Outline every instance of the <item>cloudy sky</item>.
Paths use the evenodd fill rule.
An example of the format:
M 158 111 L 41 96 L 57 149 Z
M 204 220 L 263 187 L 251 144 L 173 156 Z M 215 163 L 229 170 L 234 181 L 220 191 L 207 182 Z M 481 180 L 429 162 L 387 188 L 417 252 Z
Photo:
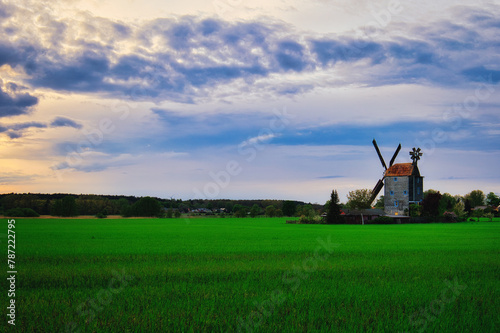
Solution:
M 183 198 L 272 198 L 324 203 L 334 187 L 344 201 L 349 190 L 373 187 L 384 171 L 370 142 L 375 137 L 387 162 L 400 142 L 403 148 L 396 162 L 410 162 L 408 151 L 420 146 L 425 154 L 419 164 L 426 189 L 432 188 L 453 194 L 464 194 L 476 189 L 500 193 L 500 1 L 425 1 L 313 0 L 306 1 L 252 0 L 84 0 L 0 0 L 0 193 L 17 192 L 123 194 Z

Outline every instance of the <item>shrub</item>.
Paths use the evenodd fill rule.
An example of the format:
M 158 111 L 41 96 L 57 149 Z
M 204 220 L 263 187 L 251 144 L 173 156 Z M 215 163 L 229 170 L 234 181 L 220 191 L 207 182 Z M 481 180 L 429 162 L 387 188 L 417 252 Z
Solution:
M 100 212 L 96 214 L 96 217 L 100 219 L 107 218 L 107 214 L 104 213 L 106 212 Z
M 387 216 L 380 216 L 376 218 L 377 219 L 367 221 L 368 224 L 394 224 L 395 222 L 396 221 L 392 218 Z
M 443 215 L 445 223 L 446 222 L 457 222 L 457 215 L 453 212 L 445 212 Z
M 317 215 L 315 216 L 308 216 L 302 215 L 299 219 L 298 223 L 301 224 L 323 224 L 324 222 L 323 218 L 322 217 Z
M 37 212 L 30 208 L 13 208 L 11 209 L 10 209 L 5 212 L 5 216 L 14 217 L 38 217 L 40 216 Z

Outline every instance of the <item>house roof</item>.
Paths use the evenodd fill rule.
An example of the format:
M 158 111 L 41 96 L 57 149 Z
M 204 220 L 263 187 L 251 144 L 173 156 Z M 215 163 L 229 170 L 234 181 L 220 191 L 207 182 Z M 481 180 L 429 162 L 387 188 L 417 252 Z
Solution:
M 395 164 L 388 168 L 384 175 L 387 177 L 409 176 L 410 176 L 414 174 L 414 168 L 415 166 L 411 163 L 397 163 L 399 164 Z
M 370 215 L 380 216 L 385 215 L 385 212 L 383 210 L 379 209 L 365 209 L 357 210 L 345 209 L 345 215 L 361 215 L 359 214 L 368 215 L 372 216 Z

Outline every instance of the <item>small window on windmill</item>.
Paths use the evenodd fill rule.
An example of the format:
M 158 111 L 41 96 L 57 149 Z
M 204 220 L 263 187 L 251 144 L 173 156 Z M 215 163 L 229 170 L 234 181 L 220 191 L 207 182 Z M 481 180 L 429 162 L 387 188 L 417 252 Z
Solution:
M 417 178 L 417 183 L 420 183 L 420 178 Z
M 402 193 L 405 195 L 408 195 L 407 191 L 406 190 Z
M 390 191 L 390 195 L 393 196 L 394 195 L 394 191 Z
M 398 180 L 398 178 L 396 177 L 394 177 L 394 182 L 397 182 Z
M 420 188 L 417 188 L 417 194 L 420 194 Z
M 394 206 L 397 207 L 398 207 L 399 203 L 398 201 L 394 201 Z

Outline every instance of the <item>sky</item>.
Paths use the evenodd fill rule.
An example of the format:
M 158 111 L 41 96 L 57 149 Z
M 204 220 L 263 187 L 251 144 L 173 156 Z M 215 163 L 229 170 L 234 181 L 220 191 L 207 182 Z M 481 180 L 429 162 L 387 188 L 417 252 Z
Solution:
M 371 143 L 375 137 L 387 163 L 400 142 L 403 146 L 395 162 L 411 162 L 408 152 L 418 146 L 424 153 L 418 165 L 426 188 L 461 196 L 475 189 L 500 194 L 500 1 L 389 1 L 311 0 L 307 1 L 189 0 L 179 1 L 157 0 L 0 0 L 0 192 L 116 194 L 183 199 L 286 199 L 324 204 L 334 188 L 344 203 L 349 190 L 374 187 L 384 170 Z

